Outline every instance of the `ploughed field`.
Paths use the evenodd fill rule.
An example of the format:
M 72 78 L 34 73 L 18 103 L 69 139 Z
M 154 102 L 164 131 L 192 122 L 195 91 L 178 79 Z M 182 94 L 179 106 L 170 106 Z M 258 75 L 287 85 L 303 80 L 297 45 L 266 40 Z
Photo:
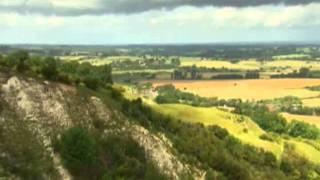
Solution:
M 320 85 L 320 79 L 258 79 L 256 80 L 224 80 L 194 81 L 154 81 L 152 82 L 155 87 L 167 84 L 172 84 L 177 88 L 181 90 L 194 93 L 204 97 L 217 97 L 220 99 L 228 99 L 237 98 L 247 100 L 257 100 L 278 98 L 288 96 L 295 96 L 301 98 L 310 98 L 319 96 L 320 94 L 319 92 L 309 90 L 304 87 Z

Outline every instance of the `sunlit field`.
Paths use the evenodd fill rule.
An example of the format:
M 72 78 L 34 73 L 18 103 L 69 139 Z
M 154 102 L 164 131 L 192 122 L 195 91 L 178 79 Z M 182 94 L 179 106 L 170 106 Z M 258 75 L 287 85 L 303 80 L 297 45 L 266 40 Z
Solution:
M 264 140 L 259 137 L 262 135 L 267 133 L 263 130 L 255 123 L 249 118 L 245 116 L 238 115 L 215 108 L 206 108 L 187 106 L 189 105 L 173 104 L 160 105 L 153 103 L 148 103 L 157 111 L 190 123 L 201 123 L 207 126 L 213 125 L 217 125 L 226 129 L 234 136 L 238 138 L 243 142 L 257 147 L 262 148 L 267 151 L 274 153 L 279 159 L 284 149 L 284 144 L 287 143 L 294 145 L 296 147 L 295 151 L 302 156 L 306 157 L 308 159 L 313 162 L 318 163 L 320 162 L 320 151 L 314 146 L 317 146 L 320 144 L 316 141 L 310 141 L 306 142 L 302 140 L 293 138 L 289 139 L 285 139 L 279 136 L 274 137 L 276 140 L 272 142 Z
M 224 68 L 242 70 L 257 70 L 262 69 L 270 71 L 274 71 L 276 69 L 282 69 L 283 72 L 291 72 L 294 70 L 298 70 L 303 67 L 305 67 L 309 68 L 313 70 L 320 70 L 320 62 L 316 61 L 311 61 L 289 60 L 283 60 L 265 61 L 259 62 L 255 60 L 242 60 L 236 63 L 231 63 L 230 61 L 214 60 L 203 60 L 200 58 L 194 58 L 185 57 L 181 58 L 181 66 L 190 66 L 195 65 L 199 67 L 216 68 Z
M 294 96 L 302 98 L 313 97 L 318 96 L 320 92 L 311 91 L 304 88 L 307 86 L 313 86 L 320 85 L 320 79 L 261 79 L 257 80 L 221 80 L 199 81 L 153 81 L 154 86 L 160 86 L 166 84 L 172 84 L 178 89 L 190 92 L 206 97 L 218 97 L 222 99 L 229 99 L 236 98 L 248 100 L 255 100 L 270 99 L 288 96 Z
M 303 99 L 302 101 L 304 106 L 313 107 L 320 107 L 320 98 L 318 97 L 316 98 L 311 98 Z
M 201 58 L 192 58 L 185 57 L 181 58 L 181 66 L 190 66 L 195 65 L 198 67 L 217 68 L 217 69 L 222 68 L 234 69 L 243 70 L 257 70 L 260 68 L 258 62 L 253 60 L 243 61 L 238 62 L 240 63 L 232 63 L 228 61 L 216 60 L 201 60 Z
M 290 122 L 294 120 L 305 122 L 309 124 L 311 124 L 317 126 L 319 129 L 320 127 L 320 117 L 318 116 L 301 115 L 296 115 L 288 113 L 282 113 L 282 117 L 283 116 Z
M 158 111 L 165 114 L 175 117 L 183 121 L 194 123 L 201 123 L 205 125 L 217 125 L 224 128 L 228 129 L 230 133 L 244 142 L 264 149 L 270 151 L 274 153 L 279 157 L 281 153 L 282 144 L 274 143 L 276 142 L 264 141 L 258 137 L 267 132 L 264 131 L 248 117 L 238 115 L 220 110 L 216 108 L 207 108 L 193 107 L 191 106 L 174 104 L 164 105 L 153 104 L 152 107 Z
M 320 70 L 320 62 L 316 61 L 299 60 L 293 59 L 295 60 L 284 60 L 284 59 L 264 61 L 259 61 L 252 59 L 246 59 L 233 63 L 228 60 L 224 60 L 206 59 L 198 57 L 179 57 L 181 62 L 180 66 L 183 67 L 196 65 L 198 67 L 216 68 L 218 69 L 225 68 L 229 69 L 242 71 L 255 70 L 261 70 L 268 73 L 276 73 L 274 72 L 288 73 L 292 72 L 296 70 L 297 71 L 303 67 L 309 68 L 311 70 Z M 87 62 L 93 65 L 98 66 L 112 63 L 114 61 L 133 60 L 131 61 L 142 59 L 142 57 L 136 56 L 111 56 L 107 57 L 89 56 L 60 56 L 59 58 L 66 61 L 77 61 L 81 63 Z
M 286 68 L 290 68 L 294 70 L 298 70 L 302 67 L 306 67 L 311 69 L 314 70 L 319 70 L 320 68 L 320 62 L 316 61 L 309 61 L 291 60 L 277 60 L 275 61 L 269 61 L 265 63 L 264 62 L 264 67 L 269 68 L 275 67 L 280 68 L 278 67 Z

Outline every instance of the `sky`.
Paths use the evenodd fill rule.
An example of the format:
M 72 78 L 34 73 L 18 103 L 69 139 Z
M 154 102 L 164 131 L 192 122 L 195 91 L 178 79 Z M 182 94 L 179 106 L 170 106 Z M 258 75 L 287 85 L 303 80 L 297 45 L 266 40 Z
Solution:
M 0 0 L 0 44 L 109 44 L 154 44 L 181 43 L 185 44 L 194 43 L 271 42 L 320 42 L 320 0 Z

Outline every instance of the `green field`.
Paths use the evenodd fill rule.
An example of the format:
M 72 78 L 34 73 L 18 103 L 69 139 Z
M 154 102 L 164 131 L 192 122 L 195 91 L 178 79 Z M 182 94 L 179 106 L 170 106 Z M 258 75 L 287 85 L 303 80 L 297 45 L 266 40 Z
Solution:
M 261 139 L 260 136 L 268 133 L 263 130 L 255 123 L 249 118 L 244 116 L 238 115 L 222 110 L 215 108 L 208 108 L 194 107 L 186 105 L 174 104 L 169 104 L 161 105 L 154 103 L 151 100 L 146 102 L 151 106 L 157 111 L 165 114 L 180 120 L 192 123 L 201 123 L 207 126 L 212 125 L 217 125 L 228 130 L 228 132 L 243 142 L 265 150 L 274 153 L 279 159 L 283 151 L 285 141 L 286 143 L 294 144 L 296 148 L 296 152 L 305 157 L 316 163 L 320 163 L 320 151 L 310 144 L 306 143 L 299 139 L 292 138 L 288 140 L 276 135 L 272 135 L 275 139 L 273 142 L 266 140 Z M 313 143 L 318 143 L 314 141 Z
M 236 115 L 225 111 L 220 110 L 216 108 L 205 108 L 195 107 L 184 105 L 173 104 L 167 105 L 160 105 L 154 104 L 151 106 L 158 111 L 184 121 L 195 123 L 201 123 L 205 125 L 217 125 L 228 130 L 230 134 L 238 138 L 243 142 L 250 144 L 254 146 L 259 147 L 274 153 L 279 157 L 282 151 L 282 142 L 277 143 L 263 140 L 258 137 L 266 133 L 248 117 Z

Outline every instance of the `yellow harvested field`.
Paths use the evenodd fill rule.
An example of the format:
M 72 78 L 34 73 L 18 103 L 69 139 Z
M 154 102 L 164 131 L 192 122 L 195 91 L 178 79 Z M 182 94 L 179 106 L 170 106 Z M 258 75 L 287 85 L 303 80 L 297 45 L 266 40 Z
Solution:
M 259 63 L 257 61 L 251 60 L 245 61 L 241 61 L 238 63 L 233 64 L 228 61 L 216 60 L 202 60 L 198 58 L 189 59 L 185 58 L 182 58 L 181 61 L 181 66 L 190 66 L 195 65 L 198 67 L 218 68 L 220 68 L 237 69 L 242 70 L 258 70 L 260 67 Z
M 64 61 L 80 61 L 82 59 L 86 58 L 86 56 L 59 56 L 59 60 L 60 59 Z
M 194 93 L 204 97 L 217 97 L 223 99 L 228 99 L 237 98 L 247 100 L 257 100 L 278 98 L 288 96 L 295 96 L 300 98 L 304 98 L 313 97 L 319 96 L 320 92 L 312 91 L 305 89 L 306 86 L 313 86 L 320 85 L 320 79 L 259 79 L 257 80 L 221 80 L 199 81 L 153 81 L 154 86 L 160 86 L 166 84 L 172 84 L 178 89 Z
M 307 99 L 303 99 L 302 101 L 304 106 L 311 107 L 320 107 L 320 98 L 309 98 Z
M 306 67 L 311 69 L 314 70 L 320 70 L 320 62 L 316 61 L 311 61 L 289 60 L 281 60 L 269 61 L 259 62 L 255 60 L 243 60 L 237 63 L 232 63 L 228 61 L 218 60 L 204 60 L 200 58 L 181 57 L 181 66 L 190 66 L 195 65 L 199 67 L 218 68 L 222 68 L 224 67 L 229 69 L 248 70 L 257 70 L 261 68 L 265 69 L 284 68 L 288 68 L 291 70 L 287 72 L 291 72 L 293 70 L 298 70 L 302 67 Z
M 320 116 L 314 116 L 300 115 L 296 115 L 288 113 L 282 113 L 280 114 L 284 117 L 290 122 L 294 120 L 300 121 L 310 124 L 317 126 L 319 129 L 320 127 Z
M 278 60 L 276 61 L 269 61 L 265 63 L 264 62 L 264 67 L 270 67 L 268 68 L 275 67 L 289 67 L 296 70 L 300 69 L 301 67 L 305 67 L 309 68 L 313 70 L 319 70 L 320 68 L 320 62 L 316 61 L 308 61 L 290 60 Z

